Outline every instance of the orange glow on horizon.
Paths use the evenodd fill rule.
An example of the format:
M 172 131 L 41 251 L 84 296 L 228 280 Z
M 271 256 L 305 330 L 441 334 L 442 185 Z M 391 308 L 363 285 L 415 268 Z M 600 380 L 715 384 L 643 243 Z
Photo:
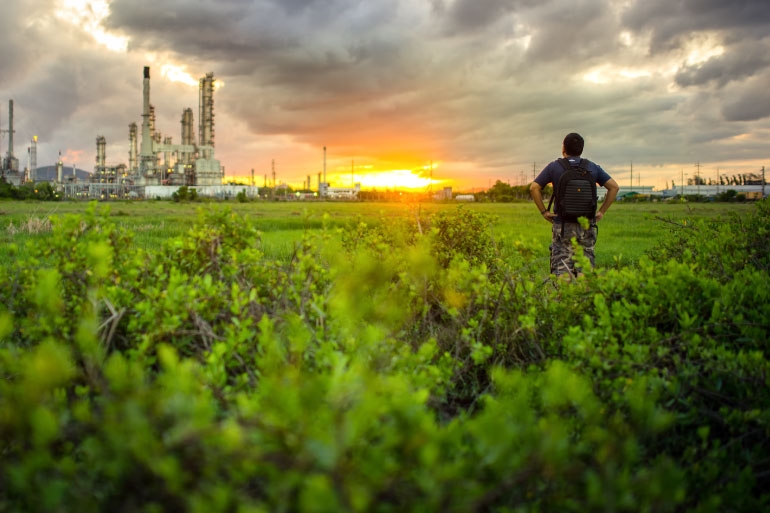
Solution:
M 440 183 L 440 180 L 431 179 L 429 176 L 423 176 L 420 172 L 416 172 L 412 170 L 402 169 L 401 170 L 373 171 L 355 174 L 355 181 L 361 184 L 362 188 L 369 189 L 377 188 L 378 189 L 386 188 L 399 189 L 424 189 L 428 187 L 432 184 Z

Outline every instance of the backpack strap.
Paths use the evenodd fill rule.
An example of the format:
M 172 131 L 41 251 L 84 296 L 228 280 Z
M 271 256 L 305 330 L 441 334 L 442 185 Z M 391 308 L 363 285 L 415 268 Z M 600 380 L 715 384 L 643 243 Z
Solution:
M 572 165 L 568 159 L 566 158 L 560 158 L 562 159 L 558 159 L 558 160 L 564 169 L 564 171 L 568 171 L 572 170 Z M 582 159 L 580 159 L 579 164 L 582 163 Z

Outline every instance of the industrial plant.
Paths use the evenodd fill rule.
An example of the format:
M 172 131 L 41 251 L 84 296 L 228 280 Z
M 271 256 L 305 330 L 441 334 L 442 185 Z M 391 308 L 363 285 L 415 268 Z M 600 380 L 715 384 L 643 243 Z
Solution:
M 94 171 L 87 180 L 78 179 L 74 168 L 71 176 L 65 176 L 61 155 L 57 161 L 55 177 L 47 177 L 65 197 L 86 199 L 135 198 L 168 198 L 181 186 L 195 187 L 198 195 L 220 197 L 235 195 L 244 189 L 249 196 L 257 195 L 256 187 L 223 185 L 224 169 L 215 157 L 215 143 L 214 102 L 215 82 L 214 73 L 207 73 L 199 82 L 197 138 L 195 129 L 193 108 L 185 108 L 181 115 L 180 144 L 174 144 L 172 136 L 162 134 L 155 126 L 155 109 L 150 100 L 150 67 L 144 67 L 141 129 L 134 121 L 128 125 L 128 164 L 107 165 L 107 142 L 104 136 L 96 136 L 96 160 Z M 36 176 L 37 161 L 37 136 L 33 137 L 28 152 L 28 166 L 21 172 L 19 166 L 19 159 L 14 155 L 13 100 L 9 100 L 8 130 L 0 130 L 0 134 L 8 136 L 8 150 L 0 162 L 0 177 L 10 184 L 16 186 L 46 178 Z
M 115 197 L 166 197 L 172 194 L 168 187 L 190 186 L 200 188 L 199 194 L 220 196 L 224 176 L 223 168 L 215 156 L 214 129 L 214 101 L 215 79 L 213 73 L 207 73 L 199 82 L 198 137 L 195 136 L 193 109 L 185 108 L 181 115 L 180 144 L 174 144 L 172 136 L 165 136 L 155 126 L 155 108 L 150 99 L 150 67 L 143 67 L 143 91 L 141 137 L 139 142 L 139 128 L 135 122 L 128 124 L 128 164 L 107 165 L 106 140 L 103 135 L 96 138 L 96 164 L 89 184 L 64 184 L 66 196 Z
M 37 176 L 37 136 L 33 138 L 28 149 L 28 164 L 22 172 L 19 168 L 19 159 L 14 155 L 13 100 L 9 102 L 8 129 L 0 132 L 8 135 L 8 151 L 0 162 L 0 177 L 10 184 L 17 186 L 28 182 L 49 181 L 65 198 L 80 199 L 113 199 L 170 198 L 182 186 L 196 188 L 196 195 L 223 198 L 237 195 L 243 191 L 249 197 L 259 197 L 259 190 L 252 181 L 251 185 L 224 185 L 224 168 L 215 157 L 215 127 L 214 96 L 216 80 L 212 72 L 199 79 L 199 90 L 197 120 L 197 137 L 193 108 L 185 108 L 181 114 L 179 144 L 174 144 L 172 136 L 160 132 L 156 126 L 155 106 L 151 102 L 150 67 L 143 67 L 143 78 L 141 128 L 135 121 L 128 124 L 128 163 L 108 164 L 106 136 L 96 136 L 96 156 L 94 170 L 86 179 L 79 177 L 74 165 L 71 173 L 66 172 L 60 153 L 54 168 L 41 168 L 42 176 Z M 331 187 L 326 178 L 326 147 L 324 147 L 323 162 L 323 182 L 319 172 L 317 197 L 332 199 L 357 199 L 360 192 L 360 183 L 349 187 Z M 310 176 L 305 187 L 310 189 Z M 274 182 L 272 188 L 280 188 Z
M 9 100 L 8 109 L 8 129 L 0 129 L 0 135 L 8 135 L 8 141 L 7 152 L 0 160 L 0 177 L 11 185 L 18 186 L 25 182 L 36 179 L 35 174 L 37 155 L 37 136 L 33 137 L 28 152 L 28 164 L 21 172 L 19 166 L 19 161 L 14 152 L 14 104 L 13 100 Z

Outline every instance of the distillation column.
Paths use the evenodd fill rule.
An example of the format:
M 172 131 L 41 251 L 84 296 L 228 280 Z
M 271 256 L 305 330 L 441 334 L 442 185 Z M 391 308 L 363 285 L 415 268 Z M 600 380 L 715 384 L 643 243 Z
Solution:
M 30 177 L 30 181 L 36 181 L 37 155 L 37 136 L 35 135 L 32 140 L 29 152 L 30 160 L 29 169 Z
M 137 141 L 137 124 L 132 122 L 129 126 L 129 174 L 136 174 L 137 170 L 137 158 L 138 154 Z
M 181 121 L 181 144 L 185 146 L 191 146 L 195 145 L 195 139 L 193 127 L 193 112 L 191 108 L 184 109 Z M 182 158 L 184 164 L 192 164 L 194 154 L 190 153 L 185 153 Z
M 95 170 L 97 174 L 103 174 L 106 166 L 106 138 L 103 136 L 98 136 L 96 140 L 97 149 L 96 162 L 96 168 Z
M 199 112 L 199 157 L 195 162 L 194 185 L 202 185 L 213 186 L 222 184 L 223 170 L 219 162 L 214 157 L 214 102 L 213 97 L 215 86 L 214 73 L 207 73 L 200 81 Z
M 205 77 L 200 79 L 199 118 L 200 127 L 199 128 L 200 144 L 203 148 L 202 159 L 212 159 L 211 150 L 214 146 L 214 118 L 213 107 L 214 103 L 213 99 L 214 87 L 214 75 L 210 71 Z

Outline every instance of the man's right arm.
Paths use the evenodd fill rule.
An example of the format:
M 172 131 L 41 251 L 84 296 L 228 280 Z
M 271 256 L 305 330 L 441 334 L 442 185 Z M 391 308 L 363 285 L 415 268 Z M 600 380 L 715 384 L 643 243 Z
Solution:
M 543 217 L 549 222 L 553 223 L 554 214 L 548 212 L 543 202 L 542 195 L 542 187 L 538 183 L 533 181 L 530 186 L 530 194 L 536 206 L 540 212 Z
M 619 191 L 619 186 L 614 179 L 610 178 L 604 185 L 607 190 L 604 200 L 600 209 L 596 214 L 596 220 L 599 221 L 603 218 L 607 211 L 615 200 L 617 195 Z

